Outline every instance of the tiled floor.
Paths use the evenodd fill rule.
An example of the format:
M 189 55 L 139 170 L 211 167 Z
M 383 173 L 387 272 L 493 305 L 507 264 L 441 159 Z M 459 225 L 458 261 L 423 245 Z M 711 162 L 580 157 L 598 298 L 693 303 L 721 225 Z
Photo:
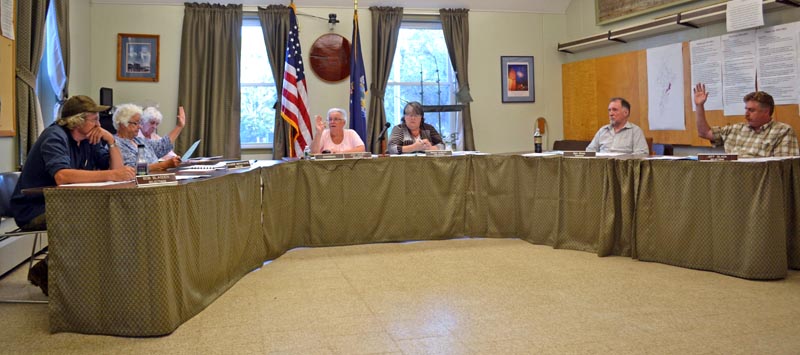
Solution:
M 458 240 L 383 244 L 294 250 L 245 277 L 210 306 L 168 336 L 155 338 L 125 338 L 71 334 L 48 334 L 47 306 L 0 305 L 0 318 L 14 325 L 0 327 L 0 352 L 23 353 L 143 353 L 366 354 L 370 353 L 419 354 L 658 353 L 734 353 L 797 354 L 800 342 L 800 273 L 793 270 L 785 281 L 758 282 L 620 257 L 599 258 L 594 254 L 533 245 L 519 240 L 462 239 Z M 5 290 L 8 280 L 2 279 L 0 291 Z

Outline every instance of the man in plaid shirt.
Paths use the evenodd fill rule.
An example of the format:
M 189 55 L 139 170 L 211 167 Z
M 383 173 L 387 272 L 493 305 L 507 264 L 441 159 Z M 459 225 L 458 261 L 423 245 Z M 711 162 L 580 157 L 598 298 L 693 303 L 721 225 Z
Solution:
M 753 92 L 744 96 L 745 108 L 745 118 L 747 122 L 732 124 L 722 127 L 710 127 L 706 121 L 704 104 L 709 96 L 704 84 L 698 83 L 694 89 L 694 101 L 696 105 L 696 116 L 698 135 L 703 138 L 710 140 L 715 147 L 723 143 L 726 153 L 739 155 L 745 157 L 796 156 L 800 155 L 797 137 L 792 127 L 787 124 L 773 120 L 771 116 L 774 111 L 774 98 L 765 92 L 759 91 Z

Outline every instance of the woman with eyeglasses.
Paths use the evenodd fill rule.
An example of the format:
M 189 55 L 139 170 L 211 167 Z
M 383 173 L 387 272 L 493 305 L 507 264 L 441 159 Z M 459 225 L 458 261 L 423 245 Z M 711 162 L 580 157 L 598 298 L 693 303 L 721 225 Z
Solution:
M 163 138 L 157 134 L 157 129 L 164 117 L 157 107 L 150 106 L 143 109 L 143 112 L 141 118 L 138 136 L 141 137 L 152 140 L 158 140 Z M 159 158 L 165 160 L 169 158 L 177 157 L 173 150 Z
M 332 108 L 327 112 L 328 129 L 325 128 L 325 124 L 321 116 L 316 115 L 316 133 L 311 143 L 311 150 L 312 154 L 327 153 L 338 153 L 361 152 L 365 152 L 365 146 L 362 140 L 354 130 L 345 128 L 347 123 L 347 114 L 343 109 L 337 108 Z
M 407 103 L 404 109 L 404 117 L 401 119 L 402 123 L 393 127 L 387 148 L 388 154 L 398 154 L 418 152 L 429 150 L 444 150 L 445 146 L 439 132 L 431 125 L 424 122 L 424 114 L 422 106 L 419 102 L 412 101 Z
M 179 107 L 179 111 L 178 120 L 176 126 L 167 136 L 153 140 L 138 136 L 142 118 L 143 109 L 139 106 L 134 104 L 123 104 L 116 107 L 112 118 L 117 131 L 115 138 L 123 158 L 125 165 L 135 167 L 137 162 L 138 152 L 138 145 L 141 144 L 145 145 L 144 155 L 150 170 L 164 170 L 168 168 L 177 167 L 180 163 L 180 157 L 174 157 L 159 161 L 159 157 L 164 156 L 172 150 L 175 141 L 185 125 L 185 115 L 183 107 Z

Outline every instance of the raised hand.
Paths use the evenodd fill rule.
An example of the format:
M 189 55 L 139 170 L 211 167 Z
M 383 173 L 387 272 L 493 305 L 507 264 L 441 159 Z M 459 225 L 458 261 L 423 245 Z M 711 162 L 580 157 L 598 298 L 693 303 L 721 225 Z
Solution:
M 317 131 L 321 133 L 325 128 L 325 124 L 321 116 L 320 115 L 316 115 L 315 118 L 316 119 L 315 124 Z
M 705 85 L 701 83 L 697 83 L 693 91 L 694 91 L 694 101 L 695 105 L 699 106 L 704 105 L 704 104 L 707 100 L 708 96 L 708 92 L 706 90 Z
M 186 122 L 186 118 L 185 113 L 183 106 L 179 106 L 177 120 L 177 126 L 180 127 L 184 127 Z

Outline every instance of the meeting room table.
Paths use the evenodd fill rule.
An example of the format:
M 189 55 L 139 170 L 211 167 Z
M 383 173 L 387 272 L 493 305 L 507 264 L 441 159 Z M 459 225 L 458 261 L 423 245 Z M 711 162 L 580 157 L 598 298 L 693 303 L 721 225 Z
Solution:
M 784 279 L 789 269 L 800 269 L 797 214 L 800 197 L 800 159 L 703 162 L 684 160 L 653 160 L 636 157 L 584 158 L 545 156 L 455 154 L 449 157 L 404 156 L 346 160 L 273 162 L 213 173 L 174 185 L 143 188 L 133 184 L 88 188 L 44 188 L 47 204 L 50 292 L 50 331 L 131 336 L 167 335 L 206 307 L 249 272 L 295 247 L 319 247 L 416 240 L 438 240 L 462 237 L 518 238 L 531 243 L 594 253 L 600 256 L 621 256 L 757 280 Z

